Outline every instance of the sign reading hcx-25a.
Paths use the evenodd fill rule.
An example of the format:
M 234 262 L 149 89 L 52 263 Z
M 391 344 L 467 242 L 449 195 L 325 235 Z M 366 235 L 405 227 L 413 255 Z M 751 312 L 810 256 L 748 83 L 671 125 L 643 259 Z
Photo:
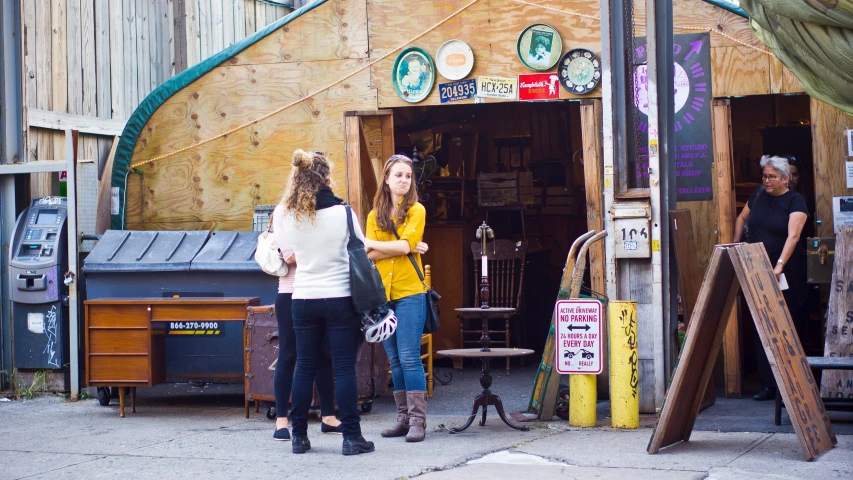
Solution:
M 596 300 L 576 299 L 558 301 L 555 308 L 556 326 L 556 361 L 557 371 L 561 374 L 599 374 L 602 370 L 602 332 L 603 310 L 601 302 Z

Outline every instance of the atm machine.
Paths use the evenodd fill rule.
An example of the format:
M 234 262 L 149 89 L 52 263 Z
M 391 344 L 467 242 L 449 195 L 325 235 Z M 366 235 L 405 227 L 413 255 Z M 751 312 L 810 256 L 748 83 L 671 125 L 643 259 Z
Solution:
M 69 361 L 68 304 L 68 289 L 64 282 L 64 273 L 68 270 L 67 253 L 67 199 L 62 197 L 45 197 L 31 201 L 31 205 L 18 216 L 10 248 L 9 295 L 12 305 L 13 363 L 15 368 L 29 370 L 63 370 Z

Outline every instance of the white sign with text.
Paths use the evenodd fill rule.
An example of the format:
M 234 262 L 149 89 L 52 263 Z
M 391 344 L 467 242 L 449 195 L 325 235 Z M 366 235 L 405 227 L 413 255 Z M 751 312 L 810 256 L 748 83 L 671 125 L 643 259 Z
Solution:
M 555 306 L 556 326 L 556 361 L 557 371 L 561 374 L 598 374 L 602 372 L 602 323 L 604 319 L 602 304 L 598 300 L 584 299 L 559 300 Z

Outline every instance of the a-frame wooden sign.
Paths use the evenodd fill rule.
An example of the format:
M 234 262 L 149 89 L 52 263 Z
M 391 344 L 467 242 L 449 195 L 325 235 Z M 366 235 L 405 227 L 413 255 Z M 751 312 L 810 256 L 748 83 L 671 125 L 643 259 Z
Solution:
M 812 460 L 835 445 L 837 440 L 813 376 L 763 244 L 717 245 L 708 266 L 698 299 L 688 326 L 685 346 L 647 451 L 653 455 L 664 447 L 689 439 L 699 410 L 701 400 L 711 376 L 716 355 L 720 348 L 730 309 L 734 303 L 739 285 L 743 291 L 777 383 L 778 389 L 786 406 L 799 442 L 807 460 Z

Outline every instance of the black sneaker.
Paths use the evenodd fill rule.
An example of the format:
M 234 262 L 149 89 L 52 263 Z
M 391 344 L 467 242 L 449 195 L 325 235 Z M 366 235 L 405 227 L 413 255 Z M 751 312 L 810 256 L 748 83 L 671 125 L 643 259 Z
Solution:
M 311 449 L 311 444 L 307 437 L 294 437 L 292 443 L 292 452 L 295 454 L 303 454 Z
M 333 426 L 329 425 L 324 422 L 321 422 L 321 432 L 327 434 L 342 434 L 342 423 L 337 426 Z
M 274 432 L 273 438 L 278 441 L 288 441 L 291 439 L 288 428 L 284 427 L 286 428 L 276 429 Z
M 756 394 L 752 397 L 756 401 L 765 401 L 775 399 L 776 395 L 776 390 L 769 387 L 762 387 L 762 389 Z
M 361 436 L 352 439 L 344 439 L 342 447 L 342 454 L 346 456 L 353 455 L 357 455 L 363 453 L 374 452 L 374 443 L 366 440 Z

